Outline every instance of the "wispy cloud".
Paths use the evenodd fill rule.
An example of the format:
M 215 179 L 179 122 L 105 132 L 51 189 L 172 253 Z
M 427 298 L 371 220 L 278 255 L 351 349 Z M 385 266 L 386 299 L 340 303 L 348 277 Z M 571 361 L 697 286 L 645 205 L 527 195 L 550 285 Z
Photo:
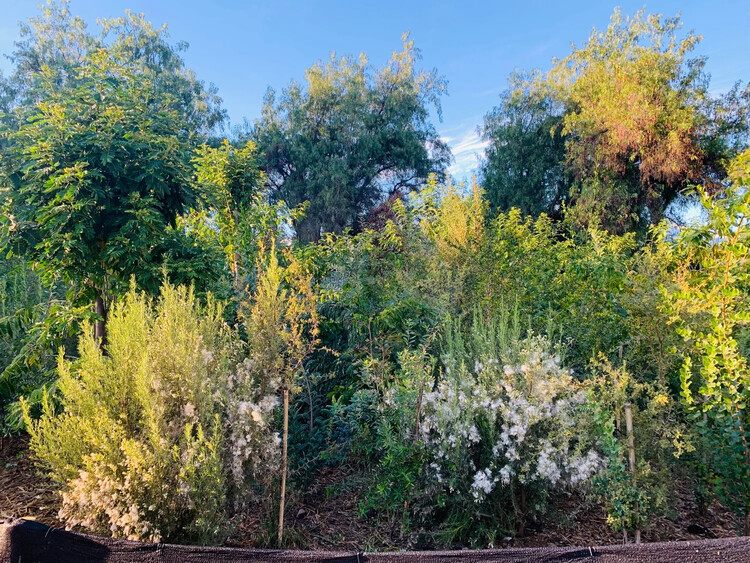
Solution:
M 462 131 L 458 131 L 454 136 L 443 136 L 443 140 L 450 146 L 454 159 L 454 163 L 447 171 L 458 181 L 470 180 L 472 175 L 477 171 L 481 157 L 487 145 L 487 141 L 482 140 L 475 126 L 465 127 Z

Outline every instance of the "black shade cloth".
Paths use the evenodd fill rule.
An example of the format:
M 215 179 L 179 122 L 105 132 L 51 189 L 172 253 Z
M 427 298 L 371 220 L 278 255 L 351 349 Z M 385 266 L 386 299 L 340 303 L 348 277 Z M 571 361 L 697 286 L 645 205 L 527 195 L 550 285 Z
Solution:
M 304 562 L 371 563 L 423 563 L 522 562 L 531 563 L 593 561 L 604 563 L 615 562 L 636 562 L 695 563 L 708 561 L 731 562 L 750 562 L 750 537 L 598 547 L 527 548 L 519 549 L 369 553 L 320 551 L 266 550 L 173 545 L 138 542 L 80 534 L 57 529 L 35 522 L 18 519 L 0 523 L 0 563 L 15 563 L 156 562 L 160 563 L 294 561 Z

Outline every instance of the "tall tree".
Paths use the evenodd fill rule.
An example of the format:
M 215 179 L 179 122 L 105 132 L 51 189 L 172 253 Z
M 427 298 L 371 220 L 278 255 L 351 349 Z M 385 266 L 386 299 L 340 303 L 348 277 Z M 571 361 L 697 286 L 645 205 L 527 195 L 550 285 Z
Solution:
M 594 30 L 585 46 L 575 48 L 569 56 L 557 62 L 548 76 L 548 83 L 572 108 L 565 114 L 562 132 L 568 136 L 567 159 L 576 181 L 572 196 L 575 205 L 573 216 L 581 224 L 600 223 L 611 231 L 619 232 L 641 228 L 661 219 L 667 206 L 688 183 L 700 180 L 702 155 L 699 143 L 700 116 L 698 108 L 706 93 L 702 59 L 687 59 L 700 38 L 691 33 L 679 38 L 680 18 L 664 18 L 639 11 L 633 18 L 624 18 L 618 9 L 604 33 Z
M 25 256 L 47 279 L 58 274 L 75 288 L 77 301 L 95 300 L 99 316 L 105 317 L 107 297 L 133 273 L 142 287 L 157 291 L 164 261 L 196 259 L 190 234 L 184 229 L 169 228 L 192 197 L 190 157 L 192 148 L 223 122 L 224 114 L 214 87 L 205 87 L 185 65 L 180 55 L 186 43 L 170 44 L 165 26 L 156 29 L 142 16 L 127 12 L 124 17 L 100 21 L 102 33 L 91 35 L 82 19 L 71 15 L 67 0 L 47 2 L 40 15 L 21 25 L 21 37 L 11 58 L 16 68 L 2 84 L 0 159 L 3 189 L 2 243 L 14 253 Z M 185 282 L 184 275 L 201 268 L 182 268 L 174 277 Z M 96 329 L 101 336 L 105 325 L 100 321 Z
M 91 35 L 83 19 L 70 13 L 68 0 L 48 0 L 40 15 L 20 24 L 21 38 L 10 58 L 15 67 L 5 86 L 13 94 L 16 105 L 33 105 L 47 96 L 50 90 L 62 88 L 77 76 L 77 70 L 92 53 L 105 48 L 120 61 L 131 63 L 152 73 L 151 83 L 157 93 L 170 94 L 176 109 L 185 114 L 194 129 L 205 134 L 221 124 L 226 116 L 214 85 L 205 86 L 184 63 L 181 54 L 189 47 L 186 42 L 170 43 L 166 25 L 156 28 L 142 15 L 127 11 L 123 17 L 100 20 L 101 33 Z
M 551 94 L 538 86 L 538 74 L 526 75 L 515 73 L 509 78 L 510 86 L 501 96 L 501 103 L 485 116 L 481 133 L 488 144 L 481 170 L 482 185 L 492 208 L 507 211 L 513 207 L 519 208 L 525 215 L 538 215 L 542 213 L 558 217 L 562 215 L 562 205 L 569 193 L 570 179 L 565 168 L 565 137 L 560 133 L 565 109 Z
M 446 81 L 434 71 L 417 70 L 418 51 L 405 34 L 403 50 L 395 53 L 384 67 L 374 70 L 363 54 L 359 58 L 345 57 L 314 65 L 305 73 L 306 87 L 292 82 L 278 97 L 273 90 L 268 90 L 261 119 L 255 123 L 253 136 L 258 145 L 272 196 L 294 206 L 309 201 L 305 217 L 296 222 L 297 235 L 302 242 L 317 241 L 322 232 L 339 232 L 348 227 L 355 227 L 363 214 L 390 195 L 415 189 L 432 173 L 442 173 L 450 158 L 449 150 L 429 121 L 429 105 L 440 111 L 440 95 L 445 92 Z
M 56 83 L 55 73 L 43 70 L 39 88 L 48 92 L 35 106 L 18 108 L 18 129 L 3 132 L 10 145 L 8 164 L 15 184 L 6 202 L 2 221 L 6 244 L 13 254 L 27 257 L 46 278 L 60 277 L 84 287 L 100 317 L 105 318 L 108 295 L 132 276 L 147 284 L 160 257 L 153 253 L 178 215 L 191 200 L 190 182 L 193 135 L 188 118 L 177 110 L 173 97 L 163 92 L 155 96 L 154 74 L 103 49 L 84 58 L 83 64 L 63 87 Z M 99 322 L 95 333 L 104 338 L 104 322 Z

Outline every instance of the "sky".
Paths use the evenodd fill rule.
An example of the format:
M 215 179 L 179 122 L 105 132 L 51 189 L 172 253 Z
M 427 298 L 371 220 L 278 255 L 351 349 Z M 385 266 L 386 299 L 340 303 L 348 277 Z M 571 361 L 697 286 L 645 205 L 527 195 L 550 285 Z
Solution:
M 442 99 L 442 122 L 435 114 L 433 121 L 440 135 L 450 143 L 455 160 L 450 170 L 458 180 L 468 179 L 476 168 L 484 146 L 477 131 L 485 116 L 496 104 L 513 70 L 549 69 L 553 58 L 569 55 L 572 43 L 583 45 L 593 28 L 605 29 L 616 6 L 628 15 L 645 6 L 643 2 L 592 0 L 523 0 L 465 1 L 382 0 L 378 2 L 290 0 L 243 1 L 239 0 L 71 0 L 70 10 L 94 27 L 98 18 L 120 16 L 127 10 L 144 13 L 155 25 L 167 24 L 172 41 L 187 41 L 190 47 L 183 57 L 201 80 L 217 85 L 232 124 L 258 118 L 267 86 L 280 90 L 292 79 L 302 81 L 305 69 L 335 51 L 338 55 L 366 53 L 373 65 L 382 66 L 401 45 L 401 35 L 408 30 L 422 54 L 422 67 L 436 70 L 448 79 L 448 95 Z M 694 54 L 707 57 L 707 70 L 712 75 L 711 88 L 716 94 L 728 90 L 737 80 L 750 81 L 750 0 L 655 1 L 645 4 L 646 11 L 667 16 L 681 15 L 684 33 L 691 30 L 704 37 Z M 17 22 L 40 13 L 37 0 L 0 0 L 0 54 L 11 54 L 19 37 Z M 0 69 L 6 74 L 12 66 L 5 56 L 0 61 Z

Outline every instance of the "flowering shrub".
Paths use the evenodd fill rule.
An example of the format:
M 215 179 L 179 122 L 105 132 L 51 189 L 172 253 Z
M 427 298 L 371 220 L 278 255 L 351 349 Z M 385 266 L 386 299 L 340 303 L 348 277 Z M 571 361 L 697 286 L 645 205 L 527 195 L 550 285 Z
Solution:
M 449 540 L 486 545 L 504 536 L 522 532 L 525 521 L 543 511 L 550 492 L 564 488 L 585 488 L 606 465 L 593 427 L 584 420 L 586 396 L 583 388 L 572 376 L 547 338 L 533 335 L 522 338 L 516 321 L 507 313 L 497 321 L 486 322 L 477 314 L 466 332 L 448 320 L 445 329 L 445 344 L 440 359 L 428 352 L 429 346 L 420 351 L 404 350 L 398 356 L 398 369 L 378 379 L 381 383 L 356 395 L 368 405 L 351 420 L 357 450 L 371 453 L 371 481 L 363 508 L 373 508 L 379 513 L 387 515 L 392 527 L 397 523 L 407 529 L 415 518 L 424 525 L 438 526 Z M 363 418 L 374 421 L 373 427 L 358 422 Z M 363 443 L 373 444 L 370 450 L 362 447 Z
M 191 290 L 166 285 L 155 305 L 134 289 L 110 311 L 106 352 L 90 334 L 80 337 L 80 360 L 72 364 L 60 357 L 58 386 L 63 413 L 55 413 L 51 396 L 45 396 L 43 417 L 33 422 L 26 405 L 25 418 L 31 438 L 31 449 L 62 490 L 61 518 L 70 526 L 82 526 L 93 531 L 126 538 L 159 541 L 210 541 L 220 533 L 225 520 L 227 492 L 225 446 L 227 432 L 225 426 L 226 388 L 236 355 L 234 336 L 223 325 L 220 308 L 212 303 L 200 308 Z M 256 430 L 230 423 L 232 449 L 240 441 L 238 434 L 245 430 L 249 436 Z M 237 420 L 240 403 L 229 402 L 231 422 Z M 245 387 L 242 369 L 233 378 Z
M 276 476 L 272 468 L 278 468 L 281 438 L 274 428 L 274 416 L 279 403 L 277 392 L 279 383 L 273 379 L 268 380 L 264 389 L 262 374 L 257 361 L 252 358 L 246 358 L 228 378 L 228 408 L 230 468 L 236 490 L 235 499 L 239 505 L 249 500 L 250 490 L 242 487 L 247 481 L 262 485 L 268 489 Z
M 428 471 L 433 495 L 437 497 L 439 506 L 446 506 L 454 517 L 469 519 L 459 526 L 462 535 L 477 525 L 508 533 L 517 528 L 520 533 L 527 517 L 542 509 L 547 491 L 565 486 L 582 486 L 603 467 L 603 460 L 595 447 L 595 441 L 580 433 L 585 396 L 545 337 L 533 336 L 503 346 L 492 326 L 475 319 L 471 345 L 466 346 L 455 330 L 443 359 L 444 373 L 435 390 L 425 395 L 425 415 L 421 425 L 422 437 L 432 455 Z

